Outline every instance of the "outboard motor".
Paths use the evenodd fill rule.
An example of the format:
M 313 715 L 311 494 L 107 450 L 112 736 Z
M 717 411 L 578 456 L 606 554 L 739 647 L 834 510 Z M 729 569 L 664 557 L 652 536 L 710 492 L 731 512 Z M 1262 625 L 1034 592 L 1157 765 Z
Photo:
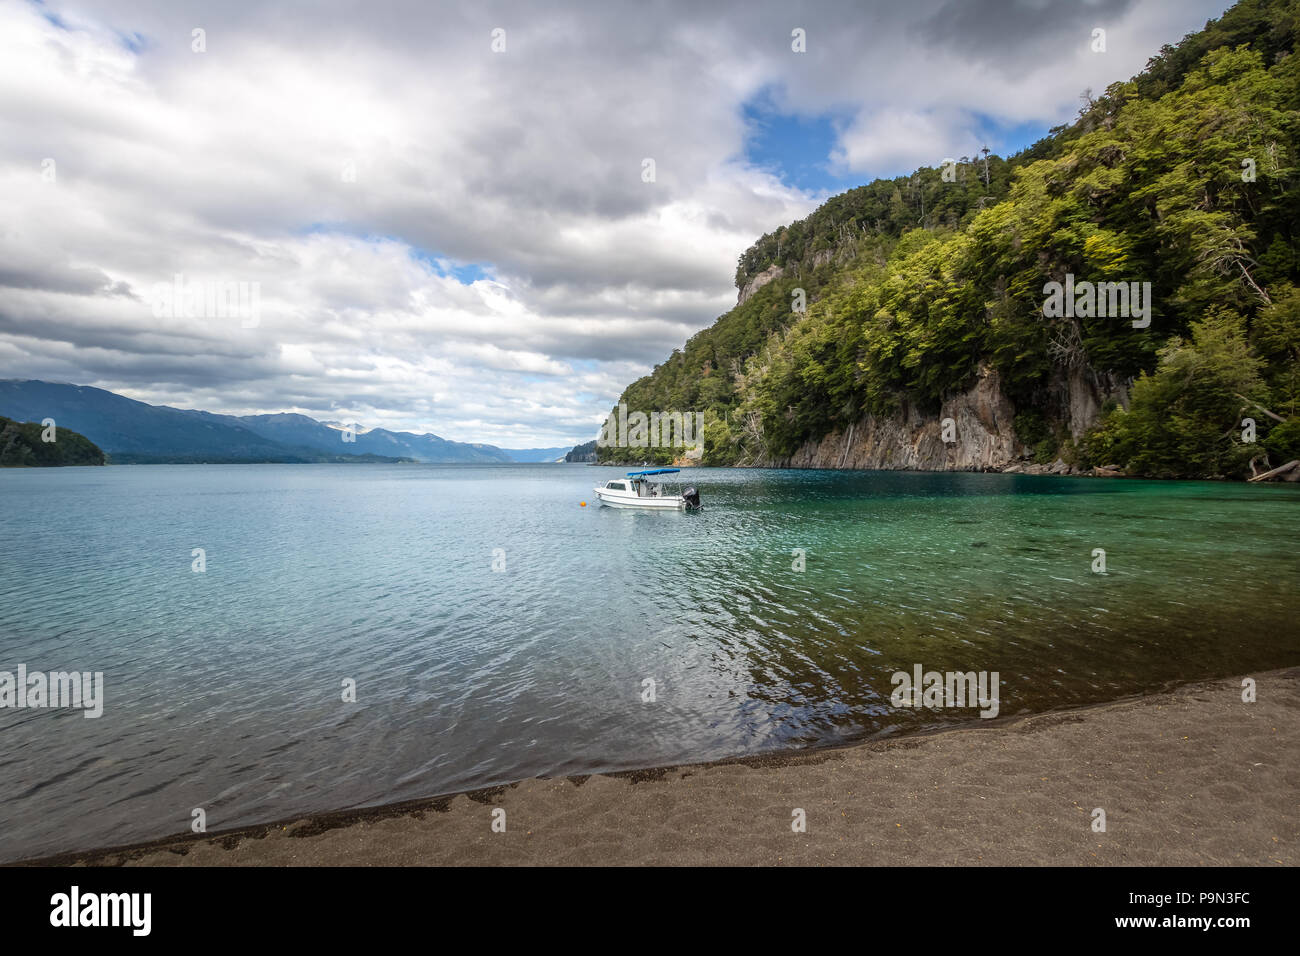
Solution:
M 683 490 L 682 495 L 688 510 L 697 510 L 701 508 L 700 497 L 694 486 L 688 486 Z

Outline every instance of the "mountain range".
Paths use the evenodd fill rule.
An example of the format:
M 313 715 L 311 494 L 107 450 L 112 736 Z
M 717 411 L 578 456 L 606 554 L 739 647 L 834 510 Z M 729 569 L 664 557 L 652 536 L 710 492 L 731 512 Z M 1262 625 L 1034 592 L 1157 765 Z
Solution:
M 411 461 L 434 463 L 550 462 L 562 459 L 568 448 L 502 449 L 488 444 L 455 442 L 432 434 L 418 434 L 324 422 L 296 413 L 237 416 L 151 405 L 100 388 L 32 380 L 0 380 L 0 414 L 21 422 L 54 419 L 58 426 L 81 433 L 105 451 L 115 463 L 228 462 Z

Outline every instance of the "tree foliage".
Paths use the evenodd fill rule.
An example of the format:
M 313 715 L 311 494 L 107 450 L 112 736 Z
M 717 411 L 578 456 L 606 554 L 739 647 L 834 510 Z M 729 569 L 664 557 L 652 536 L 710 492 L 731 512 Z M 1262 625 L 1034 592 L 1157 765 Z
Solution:
M 84 436 L 66 429 L 55 428 L 54 441 L 46 442 L 41 439 L 46 429 L 41 423 L 21 423 L 0 415 L 0 467 L 79 465 L 105 465 L 106 458 L 102 450 Z

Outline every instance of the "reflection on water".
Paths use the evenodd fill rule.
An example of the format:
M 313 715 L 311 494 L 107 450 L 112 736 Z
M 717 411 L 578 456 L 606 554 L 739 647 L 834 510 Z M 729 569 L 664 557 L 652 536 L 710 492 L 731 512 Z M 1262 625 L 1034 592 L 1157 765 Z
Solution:
M 211 830 L 309 811 L 404 799 L 535 776 L 609 770 L 820 744 L 973 718 L 973 710 L 895 710 L 888 705 L 895 670 L 999 671 L 1002 715 L 1151 691 L 1167 683 L 1300 663 L 1300 562 L 1295 549 L 1300 488 L 987 475 L 703 470 L 683 476 L 702 489 L 704 512 L 663 514 L 578 506 L 614 469 L 573 466 L 314 466 L 164 466 L 0 472 L 0 670 L 103 670 L 107 701 L 102 719 L 57 710 L 0 710 L 0 860 L 185 832 L 193 807 L 206 807 Z M 191 572 L 191 549 L 206 549 L 207 572 Z M 356 680 L 358 703 L 341 702 L 343 680 Z M 1105 550 L 1107 574 L 1092 573 L 1093 549 Z M 505 549 L 505 570 L 491 571 L 495 548 Z M 644 680 L 655 681 L 655 702 L 642 701 Z

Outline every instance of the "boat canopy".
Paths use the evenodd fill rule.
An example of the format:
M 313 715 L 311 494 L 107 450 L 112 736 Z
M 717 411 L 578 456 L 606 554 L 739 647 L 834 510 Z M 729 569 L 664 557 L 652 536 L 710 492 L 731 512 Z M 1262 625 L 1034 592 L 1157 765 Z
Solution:
M 673 468 L 661 468 L 657 469 L 649 470 L 627 473 L 627 477 L 631 478 L 664 474 L 678 473 L 681 469 Z

